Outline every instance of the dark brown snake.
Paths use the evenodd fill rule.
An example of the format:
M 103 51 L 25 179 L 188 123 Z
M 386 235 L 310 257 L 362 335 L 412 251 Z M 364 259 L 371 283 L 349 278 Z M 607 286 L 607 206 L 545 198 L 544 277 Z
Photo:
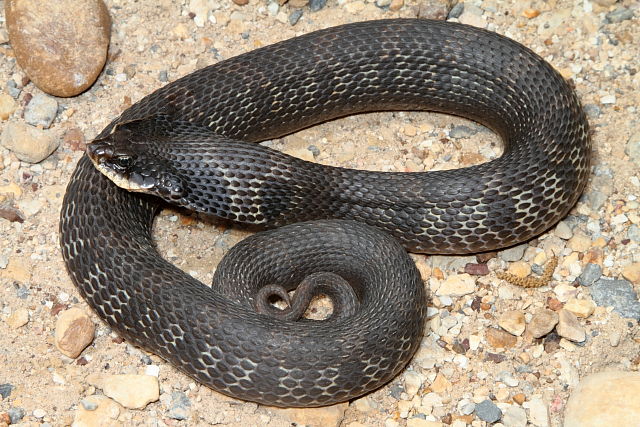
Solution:
M 189 74 L 137 102 L 101 132 L 87 151 L 99 169 L 114 181 L 101 174 L 87 155 L 81 159 L 66 191 L 61 214 L 61 245 L 67 268 L 78 289 L 99 316 L 124 337 L 166 359 L 197 380 L 221 392 L 242 399 L 278 406 L 319 406 L 352 399 L 386 383 L 400 371 L 417 349 L 423 333 L 425 296 L 418 272 L 403 248 L 422 253 L 466 253 L 491 250 L 523 242 L 550 228 L 573 207 L 587 180 L 591 158 L 587 121 L 574 92 L 553 68 L 529 49 L 500 35 L 464 25 L 426 20 L 401 19 L 356 23 L 319 31 L 243 54 Z M 382 110 L 432 110 L 471 118 L 495 130 L 504 140 L 504 155 L 488 163 L 456 170 L 418 173 L 369 172 L 322 166 L 293 158 L 254 143 L 349 114 Z M 162 259 L 157 253 L 151 235 L 152 222 L 161 202 L 155 195 L 177 204 L 235 221 L 260 224 L 268 228 L 309 220 L 252 236 L 233 248 L 217 269 L 212 290 Z M 327 293 L 334 273 L 354 286 L 344 305 L 338 297 L 334 315 L 325 321 L 285 320 L 255 312 L 255 293 L 265 286 L 281 285 L 269 294 L 284 294 L 311 275 L 321 275 L 320 293 Z

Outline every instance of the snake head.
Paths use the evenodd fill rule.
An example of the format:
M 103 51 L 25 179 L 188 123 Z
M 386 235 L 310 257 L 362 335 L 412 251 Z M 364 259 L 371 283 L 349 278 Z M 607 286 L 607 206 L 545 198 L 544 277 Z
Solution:
M 147 154 L 145 150 L 146 145 L 133 143 L 129 141 L 125 144 L 112 134 L 104 138 L 95 140 L 87 146 L 87 154 L 99 171 L 118 186 L 126 190 L 155 195 L 171 202 L 181 199 L 186 193 L 186 186 L 182 179 L 176 173 L 172 173 L 172 168 L 167 162 Z

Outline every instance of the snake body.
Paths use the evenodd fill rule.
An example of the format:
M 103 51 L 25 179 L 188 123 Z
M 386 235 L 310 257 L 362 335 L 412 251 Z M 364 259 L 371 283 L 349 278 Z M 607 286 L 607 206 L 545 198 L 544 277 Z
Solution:
M 213 291 L 159 257 L 151 238 L 151 226 L 160 202 L 158 198 L 121 189 L 96 169 L 87 155 L 80 160 L 64 198 L 60 225 L 62 251 L 69 273 L 84 298 L 109 325 L 131 341 L 160 355 L 202 383 L 234 397 L 279 406 L 319 406 L 350 399 L 383 385 L 400 371 L 418 347 L 423 331 L 424 295 L 417 271 L 398 242 L 409 250 L 426 253 L 471 253 L 513 245 L 540 234 L 561 219 L 575 203 L 587 180 L 591 156 L 587 122 L 575 93 L 552 67 L 529 49 L 500 35 L 464 25 L 426 20 L 398 19 L 357 23 L 322 30 L 249 52 L 194 72 L 158 90 L 134 104 L 102 131 L 88 152 L 107 175 L 115 169 L 108 161 L 124 153 L 151 164 L 143 174 L 110 175 L 114 182 L 125 178 L 130 189 L 148 192 L 178 204 L 236 221 L 283 227 L 243 240 L 217 268 Z M 348 114 L 381 110 L 432 110 L 463 116 L 487 125 L 504 139 L 504 155 L 488 163 L 456 170 L 419 173 L 382 173 L 327 167 L 295 159 L 254 143 Z M 322 271 L 338 274 L 353 285 L 360 308 L 354 316 L 331 318 L 324 322 L 275 320 L 250 309 L 253 292 L 275 282 L 290 290 L 307 276 Z M 240 289 L 237 303 L 230 296 L 235 288 Z M 238 266 L 248 256 L 250 264 Z

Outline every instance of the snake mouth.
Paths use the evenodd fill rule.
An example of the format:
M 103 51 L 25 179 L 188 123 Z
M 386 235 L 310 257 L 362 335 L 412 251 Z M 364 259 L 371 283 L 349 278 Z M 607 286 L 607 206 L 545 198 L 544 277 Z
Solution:
M 154 186 L 148 181 L 146 187 L 143 180 L 137 179 L 133 179 L 135 174 L 132 174 L 129 169 L 134 158 L 128 154 L 120 153 L 109 141 L 103 140 L 97 140 L 87 145 L 86 149 L 86 153 L 96 168 L 100 172 L 119 187 L 129 191 L 146 191 Z

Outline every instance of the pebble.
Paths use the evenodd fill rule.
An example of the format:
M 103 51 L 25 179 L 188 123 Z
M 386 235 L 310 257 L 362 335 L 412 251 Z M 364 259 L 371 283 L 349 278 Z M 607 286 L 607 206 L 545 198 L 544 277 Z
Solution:
M 478 7 L 470 3 L 466 3 L 463 12 L 458 18 L 461 23 L 478 27 L 483 28 L 487 27 L 487 22 L 483 16 L 483 11 Z
M 636 425 L 640 419 L 640 372 L 607 371 L 588 375 L 575 387 L 568 400 L 564 416 L 564 427 L 628 426 Z
M 303 14 L 303 10 L 301 9 L 295 9 L 288 17 L 288 21 L 291 26 L 292 26 L 296 25 L 302 16 Z
M 325 7 L 327 0 L 310 0 L 309 3 L 309 8 L 312 12 L 316 12 Z
M 539 309 L 534 315 L 531 320 L 527 326 L 527 331 L 535 338 L 540 338 L 546 335 L 553 330 L 559 320 L 558 314 L 554 311 L 547 309 Z
M 27 324 L 29 320 L 29 314 L 27 308 L 19 308 L 10 315 L 6 320 L 8 326 L 13 329 L 17 329 Z
M 293 423 L 300 425 L 307 425 L 311 427 L 339 427 L 344 417 L 344 414 L 349 405 L 348 403 L 342 403 L 340 404 L 316 408 L 298 408 L 274 409 L 274 412 L 282 413 L 285 416 Z
M 560 221 L 557 225 L 554 231 L 554 234 L 564 240 L 569 240 L 572 236 L 573 238 L 573 232 L 571 228 L 567 223 L 566 221 Z
M 632 241 L 638 243 L 640 243 L 640 227 L 634 224 L 629 227 L 629 228 L 627 232 L 627 238 L 628 238 Z
M 516 310 L 505 311 L 498 321 L 498 325 L 506 331 L 515 336 L 520 336 L 524 331 L 526 326 L 524 313 Z
M 153 376 L 145 375 L 126 374 L 120 375 L 106 375 L 94 374 L 86 378 L 88 383 L 102 389 L 105 395 L 109 397 L 125 407 L 131 409 L 141 409 L 145 407 L 150 403 L 159 400 L 159 385 L 158 378 Z
M 594 282 L 590 288 L 591 296 L 596 304 L 603 307 L 612 306 L 615 311 L 619 313 L 622 317 L 640 320 L 640 303 L 631 283 L 625 280 L 618 280 L 606 278 L 602 278 Z
M 10 418 L 11 424 L 17 424 L 23 419 L 26 414 L 26 412 L 23 408 L 17 407 L 13 407 L 8 410 L 8 414 Z
M 0 120 L 6 120 L 14 113 L 18 106 L 18 105 L 10 94 L 0 93 Z
M 43 409 L 38 408 L 33 411 L 33 416 L 36 418 L 40 419 L 45 417 L 46 413 Z
M 578 316 L 576 317 L 586 318 L 592 315 L 595 310 L 596 306 L 594 302 L 590 299 L 585 299 L 569 298 L 565 304 L 563 308 L 567 310 Z
M 578 232 L 573 235 L 567 242 L 567 247 L 576 252 L 584 252 L 588 250 L 591 246 L 591 239 L 587 236 L 580 232 Z
M 640 284 L 640 263 L 633 263 L 624 267 L 622 271 L 622 276 L 629 281 L 634 284 Z
M 617 100 L 615 95 L 605 95 L 600 98 L 600 102 L 603 104 L 607 105 L 608 104 L 610 105 L 615 104 Z
M 6 3 L 6 25 L 17 62 L 35 85 L 45 92 L 55 96 L 67 97 L 79 94 L 92 85 L 103 68 L 107 57 L 111 25 L 108 9 L 101 0 L 61 0 L 55 1 L 24 0 Z
M 3 399 L 7 399 L 11 394 L 13 389 L 15 388 L 12 384 L 6 383 L 2 384 L 0 384 L 0 395 Z
M 558 335 L 571 341 L 580 343 L 586 339 L 586 331 L 580 324 L 575 314 L 565 309 L 561 309 L 558 313 L 558 322 L 556 329 Z
M 640 165 L 640 130 L 631 135 L 626 144 L 625 149 L 625 154 L 629 156 L 630 160 L 636 164 L 636 165 Z
M 601 278 L 602 274 L 602 268 L 597 264 L 592 263 L 588 263 L 584 268 L 581 274 L 578 278 L 578 282 L 583 286 L 591 286 L 595 282 Z
M 482 420 L 488 423 L 494 423 L 498 421 L 502 416 L 502 412 L 491 400 L 487 399 L 475 405 L 475 415 Z
M 467 263 L 464 268 L 464 272 L 471 275 L 482 276 L 489 274 L 490 271 L 487 264 L 485 263 Z
M 24 118 L 27 123 L 34 126 L 41 126 L 46 129 L 50 127 L 57 114 L 58 108 L 58 102 L 52 97 L 45 94 L 36 94 L 25 108 L 24 114 Z
M 496 378 L 499 381 L 505 384 L 510 387 L 517 387 L 519 384 L 519 380 L 513 377 L 512 373 L 508 371 L 503 371 L 499 372 Z
M 609 24 L 614 23 L 619 23 L 623 21 L 632 19 L 634 16 L 634 10 L 622 7 L 619 7 L 614 10 L 610 12 L 605 15 L 605 22 Z
M 464 10 L 465 4 L 464 2 L 457 2 L 451 9 L 448 14 L 447 18 L 450 19 L 456 19 L 460 17 Z
M 95 333 L 95 326 L 89 316 L 82 309 L 74 307 L 63 312 L 58 316 L 55 329 L 55 344 L 59 351 L 68 357 L 75 358 L 93 341 Z
M 531 274 L 531 266 L 527 262 L 523 261 L 515 261 L 510 264 L 508 268 L 508 273 L 521 278 L 525 278 Z
M 449 133 L 450 138 L 459 139 L 468 138 L 478 133 L 478 130 L 465 125 L 457 125 L 453 126 Z
M 418 392 L 422 385 L 423 379 L 421 375 L 413 371 L 408 371 L 404 374 L 405 386 L 405 390 L 407 394 L 411 397 L 415 396 Z
M 180 391 L 173 391 L 171 394 L 171 406 L 168 412 L 168 416 L 173 419 L 180 420 L 184 420 L 188 419 L 191 405 L 190 401 L 186 394 Z
M 527 423 L 527 415 L 525 409 L 519 406 L 515 405 L 510 405 L 503 413 L 502 420 L 502 424 L 506 427 L 526 427 Z
M 117 425 L 118 418 L 123 410 L 122 406 L 113 400 L 103 395 L 92 395 L 81 400 L 75 413 L 73 423 L 73 427 L 83 427 L 104 426 Z
M 0 144 L 14 153 L 19 160 L 31 163 L 38 163 L 45 159 L 58 148 L 60 140 L 49 131 L 38 129 L 21 122 L 8 122 L 5 126 L 0 137 Z
M 527 402 L 522 405 L 524 408 L 529 409 L 529 422 L 533 425 L 537 427 L 548 427 L 550 424 L 549 415 L 547 406 L 544 402 L 540 397 L 534 397 Z
M 500 258 L 508 262 L 513 262 L 521 260 L 528 245 L 526 244 L 520 244 L 522 245 L 515 246 L 502 251 L 499 254 Z
M 440 296 L 444 295 L 455 296 L 461 296 L 469 294 L 475 291 L 476 287 L 475 278 L 465 273 L 457 274 L 449 275 L 443 283 L 439 287 L 436 292 L 436 295 Z
M 485 338 L 489 345 L 495 348 L 501 348 L 508 349 L 513 347 L 516 345 L 517 341 L 516 337 L 508 333 L 496 328 L 487 328 L 485 334 Z

